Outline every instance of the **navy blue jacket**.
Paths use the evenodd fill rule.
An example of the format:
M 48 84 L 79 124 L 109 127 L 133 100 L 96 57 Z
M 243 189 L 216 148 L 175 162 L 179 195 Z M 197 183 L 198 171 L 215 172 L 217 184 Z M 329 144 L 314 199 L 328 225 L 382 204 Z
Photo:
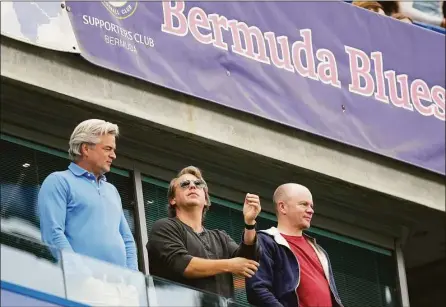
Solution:
M 298 288 L 300 280 L 300 269 L 298 261 L 287 242 L 275 227 L 257 233 L 257 238 L 261 248 L 260 265 L 258 270 L 254 276 L 246 279 L 246 287 L 247 297 L 250 304 L 261 307 L 266 306 L 271 307 L 275 306 L 280 307 L 299 307 L 299 300 L 296 290 Z M 305 235 L 315 250 L 320 260 L 329 284 L 332 296 L 333 306 L 343 306 L 336 287 L 330 262 L 327 253 L 320 246 L 316 244 L 315 239 Z

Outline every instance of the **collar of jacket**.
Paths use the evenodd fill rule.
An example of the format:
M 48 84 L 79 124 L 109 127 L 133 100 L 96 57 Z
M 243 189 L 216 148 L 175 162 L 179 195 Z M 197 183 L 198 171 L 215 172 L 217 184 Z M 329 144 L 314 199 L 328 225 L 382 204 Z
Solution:
M 328 260 L 325 254 L 319 247 L 316 242 L 316 239 L 304 233 L 303 234 L 303 235 L 308 241 L 315 251 L 318 258 L 323 268 L 324 273 L 328 281 L 330 281 Z M 285 238 L 284 238 L 276 227 L 272 227 L 269 229 L 259 231 L 265 233 L 273 237 L 276 243 L 278 244 L 286 247 L 292 251 L 288 243 Z M 297 257 L 296 260 L 297 262 Z

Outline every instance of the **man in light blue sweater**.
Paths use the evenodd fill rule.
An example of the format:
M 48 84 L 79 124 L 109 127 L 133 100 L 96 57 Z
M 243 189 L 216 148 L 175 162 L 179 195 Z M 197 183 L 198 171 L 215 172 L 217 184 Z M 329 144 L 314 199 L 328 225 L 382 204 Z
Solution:
M 115 151 L 116 147 L 115 139 L 119 133 L 117 125 L 99 119 L 91 119 L 81 123 L 74 129 L 69 142 L 69 155 L 72 161 L 67 170 L 52 173 L 45 179 L 39 192 L 38 201 L 42 239 L 46 243 L 59 249 L 71 251 L 134 270 L 138 270 L 136 245 L 128 224 L 124 216 L 120 196 L 115 186 L 107 182 L 104 174 L 110 171 L 112 162 L 116 157 Z

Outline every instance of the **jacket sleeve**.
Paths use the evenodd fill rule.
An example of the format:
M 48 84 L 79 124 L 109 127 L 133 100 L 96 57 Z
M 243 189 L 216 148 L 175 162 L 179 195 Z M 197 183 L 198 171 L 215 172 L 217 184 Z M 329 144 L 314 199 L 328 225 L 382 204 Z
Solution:
M 253 305 L 260 307 L 284 307 L 273 294 L 274 268 L 275 254 L 276 252 L 273 244 L 269 244 L 263 236 L 258 236 L 257 240 L 259 243 L 261 252 L 260 257 L 260 265 L 258 270 L 252 278 L 246 278 L 246 290 L 248 302 Z
M 225 239 L 227 245 L 230 258 L 241 257 L 257 261 L 259 260 L 260 253 L 259 246 L 258 242 L 256 237 L 254 244 L 248 245 L 243 242 L 244 232 L 242 235 L 242 239 L 239 245 L 224 231 L 220 231 L 221 234 Z

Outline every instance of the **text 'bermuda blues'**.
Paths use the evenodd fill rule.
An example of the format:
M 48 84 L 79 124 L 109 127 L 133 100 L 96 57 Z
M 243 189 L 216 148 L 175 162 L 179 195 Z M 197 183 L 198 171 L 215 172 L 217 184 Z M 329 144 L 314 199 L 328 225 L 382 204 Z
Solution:
M 164 22 L 161 27 L 162 32 L 178 36 L 185 36 L 190 32 L 197 42 L 204 44 L 211 44 L 216 48 L 229 51 L 228 42 L 224 40 L 223 32 L 229 32 L 232 39 L 231 50 L 235 54 L 297 74 L 303 77 L 313 79 L 334 87 L 341 88 L 341 82 L 338 75 L 337 60 L 333 52 L 327 49 L 321 48 L 313 52 L 312 29 L 299 29 L 302 40 L 293 42 L 290 47 L 288 36 L 278 36 L 273 32 L 263 32 L 256 26 L 249 26 L 244 22 L 227 18 L 216 13 L 208 14 L 200 7 L 192 7 L 185 13 L 186 4 L 192 5 L 196 2 L 162 2 Z M 415 111 L 424 116 L 433 116 L 441 121 L 445 121 L 445 88 L 439 85 L 429 86 L 423 79 L 416 79 L 409 82 L 408 74 L 398 74 L 393 70 L 384 70 L 384 57 L 382 52 L 376 51 L 369 55 L 360 49 L 345 45 L 343 49 L 347 52 L 351 81 L 347 88 L 352 93 L 368 97 L 373 95 L 374 99 L 387 104 L 391 103 L 396 107 L 411 111 Z M 388 89 L 386 93 L 386 84 Z

